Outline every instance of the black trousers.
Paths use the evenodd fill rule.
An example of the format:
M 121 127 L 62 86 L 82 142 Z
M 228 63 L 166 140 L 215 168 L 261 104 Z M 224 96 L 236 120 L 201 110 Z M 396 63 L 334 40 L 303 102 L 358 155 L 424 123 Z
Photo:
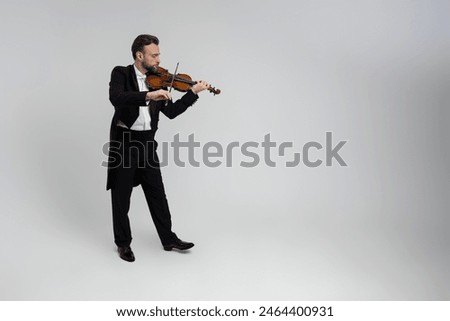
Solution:
M 117 162 L 112 170 L 113 182 L 111 189 L 113 222 L 114 240 L 117 246 L 129 246 L 132 240 L 132 236 L 128 214 L 130 206 L 130 200 L 133 188 L 140 184 L 142 188 L 155 226 L 160 239 L 163 245 L 171 243 L 177 236 L 172 231 L 172 227 L 171 216 L 166 196 L 160 169 L 159 160 L 156 152 L 157 144 L 153 138 L 155 134 L 150 131 L 135 131 L 119 128 L 119 144 L 120 148 L 117 150 L 120 162 Z

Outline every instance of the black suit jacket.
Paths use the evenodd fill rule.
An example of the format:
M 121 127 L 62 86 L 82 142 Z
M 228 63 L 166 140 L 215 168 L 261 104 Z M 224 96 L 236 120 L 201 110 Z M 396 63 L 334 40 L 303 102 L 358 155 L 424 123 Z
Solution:
M 120 66 L 115 67 L 111 74 L 111 80 L 109 84 L 109 97 L 110 101 L 115 108 L 115 112 L 112 120 L 110 132 L 110 145 L 108 167 L 107 190 L 109 190 L 114 182 L 111 165 L 112 165 L 111 145 L 115 142 L 120 141 L 120 137 L 117 137 L 117 124 L 120 119 L 129 129 L 139 116 L 139 107 L 147 105 L 145 100 L 147 91 L 140 92 L 136 77 L 136 75 L 133 64 L 126 67 Z M 161 112 L 171 119 L 181 114 L 199 98 L 190 90 L 176 102 L 168 101 L 167 107 L 165 101 L 150 101 L 149 108 L 151 119 L 151 129 L 153 138 L 158 128 L 159 114 Z

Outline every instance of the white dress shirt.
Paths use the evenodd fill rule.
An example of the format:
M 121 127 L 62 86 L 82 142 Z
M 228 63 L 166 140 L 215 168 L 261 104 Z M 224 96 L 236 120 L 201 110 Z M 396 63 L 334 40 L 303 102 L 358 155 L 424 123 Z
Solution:
M 150 124 L 151 120 L 148 104 L 149 104 L 149 101 L 145 101 L 147 105 L 143 106 L 140 106 L 139 111 L 139 116 L 133 124 L 130 129 L 138 131 L 150 130 L 151 128 Z M 137 82 L 139 87 L 139 91 L 148 91 L 149 89 L 146 83 L 146 76 L 137 69 L 135 65 L 133 65 L 136 74 Z M 128 128 L 124 123 L 119 120 L 117 125 L 126 128 Z

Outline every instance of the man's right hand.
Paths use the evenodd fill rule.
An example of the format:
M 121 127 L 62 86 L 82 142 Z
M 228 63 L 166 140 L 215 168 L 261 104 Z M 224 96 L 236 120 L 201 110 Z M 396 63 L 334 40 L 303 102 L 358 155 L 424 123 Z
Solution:
M 172 98 L 171 93 L 165 90 L 161 89 L 158 89 L 160 90 L 149 92 L 148 92 L 146 96 L 146 100 L 153 100 L 157 101 L 164 100 L 172 100 Z

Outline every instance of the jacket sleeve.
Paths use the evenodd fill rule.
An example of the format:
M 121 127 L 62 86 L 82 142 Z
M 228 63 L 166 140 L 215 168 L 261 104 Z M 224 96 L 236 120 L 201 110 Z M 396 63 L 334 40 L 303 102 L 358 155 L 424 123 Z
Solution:
M 169 119 L 172 119 L 183 113 L 189 107 L 194 104 L 199 97 L 197 94 L 195 94 L 190 90 L 175 102 L 169 101 L 166 107 L 163 103 L 161 110 Z
M 131 91 L 127 90 L 127 76 L 125 72 L 123 67 L 115 67 L 111 74 L 111 79 L 109 85 L 109 99 L 112 104 L 116 109 L 120 109 L 127 108 L 131 106 L 141 106 L 146 105 L 145 97 L 146 98 L 147 91 L 139 92 Z

